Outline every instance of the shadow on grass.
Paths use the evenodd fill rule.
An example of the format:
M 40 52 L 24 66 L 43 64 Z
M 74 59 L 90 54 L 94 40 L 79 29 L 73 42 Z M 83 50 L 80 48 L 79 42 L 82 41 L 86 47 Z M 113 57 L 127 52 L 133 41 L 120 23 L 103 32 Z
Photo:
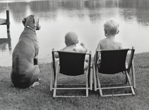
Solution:
M 0 108 L 3 110 L 19 110 L 17 109 L 24 110 L 148 110 L 149 108 L 148 102 L 149 102 L 149 71 L 149 53 L 144 53 L 140 54 L 136 54 L 135 57 L 135 61 L 136 81 L 137 87 L 135 91 L 136 91 L 136 95 L 135 96 L 131 96 L 111 97 L 101 98 L 99 95 L 99 91 L 89 91 L 89 97 L 83 97 L 85 98 L 80 97 L 70 98 L 53 98 L 52 96 L 52 92 L 50 92 L 50 81 L 51 73 L 52 73 L 50 64 L 41 64 L 39 65 L 41 72 L 39 78 L 40 76 L 41 82 L 40 80 L 40 85 L 33 87 L 35 88 L 20 89 L 16 88 L 11 85 L 10 77 L 11 67 L 0 67 Z M 104 76 L 102 79 L 105 83 L 109 83 L 109 81 L 114 81 L 113 78 L 107 80 Z M 67 83 L 67 79 L 63 77 L 60 77 L 60 79 L 63 83 Z M 117 79 L 121 77 L 116 76 L 115 78 Z M 80 93 L 84 93 L 84 90 L 83 92 Z M 64 92 L 59 92 L 62 93 Z

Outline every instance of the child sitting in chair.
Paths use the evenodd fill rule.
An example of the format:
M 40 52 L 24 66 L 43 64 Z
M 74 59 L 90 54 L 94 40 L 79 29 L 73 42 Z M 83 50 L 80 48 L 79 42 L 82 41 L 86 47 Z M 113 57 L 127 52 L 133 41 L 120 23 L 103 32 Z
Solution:
M 79 43 L 79 42 L 77 34 L 73 32 L 68 32 L 65 36 L 65 40 L 66 48 L 65 46 L 62 50 L 61 48 L 61 51 L 76 52 L 81 52 L 86 53 L 87 51 L 86 47 L 85 47 L 84 43 L 77 44 Z M 87 61 L 88 58 L 84 58 L 86 59 L 84 65 L 84 69 L 86 69 L 88 65 L 87 63 L 88 59 Z M 58 58 L 58 53 L 57 54 L 56 52 L 55 57 Z
M 111 20 L 106 21 L 104 25 L 104 29 L 105 37 L 107 37 L 99 41 L 98 45 L 96 49 L 96 51 L 105 50 L 111 50 L 118 49 L 122 49 L 122 44 L 121 43 L 116 41 L 115 38 L 115 37 L 119 32 L 119 25 L 115 20 L 111 19 Z M 100 59 L 100 54 L 99 56 L 99 61 Z
M 84 44 L 83 43 L 79 44 L 78 45 L 79 42 L 77 34 L 73 32 L 68 32 L 65 36 L 65 41 L 66 47 L 65 47 L 61 50 L 65 51 L 74 52 L 87 52 L 87 49 L 86 49 Z
M 100 51 L 101 50 L 111 50 L 118 49 L 122 49 L 122 44 L 121 43 L 116 41 L 115 38 L 115 37 L 119 32 L 119 24 L 114 20 L 109 20 L 105 22 L 104 27 L 105 37 L 107 37 L 99 41 L 98 45 L 96 50 Z

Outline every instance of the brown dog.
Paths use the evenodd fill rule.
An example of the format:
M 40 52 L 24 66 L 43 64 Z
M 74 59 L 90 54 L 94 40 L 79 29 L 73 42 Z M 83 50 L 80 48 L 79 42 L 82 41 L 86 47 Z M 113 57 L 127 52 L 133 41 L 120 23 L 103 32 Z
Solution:
M 38 64 L 38 59 L 37 59 L 39 48 L 37 39 L 36 34 L 36 30 L 39 30 L 40 28 L 39 23 L 39 19 L 37 19 L 33 16 L 35 15 L 30 15 L 22 21 L 25 27 L 24 30 L 21 35 L 19 39 L 19 41 L 14 49 L 12 57 L 12 65 L 11 80 L 14 86 L 17 87 L 21 88 L 25 88 L 29 87 L 33 85 L 37 82 L 38 82 L 38 75 L 40 72 L 39 68 L 37 64 Z

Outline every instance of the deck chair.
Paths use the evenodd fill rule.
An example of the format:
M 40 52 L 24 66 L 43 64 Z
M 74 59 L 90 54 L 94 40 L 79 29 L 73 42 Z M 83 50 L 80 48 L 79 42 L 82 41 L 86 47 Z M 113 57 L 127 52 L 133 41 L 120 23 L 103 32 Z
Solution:
M 9 14 L 9 10 L 6 10 L 6 18 L 4 19 L 5 18 L 0 18 L 0 25 L 6 25 L 7 33 L 7 39 L 11 40 L 9 39 L 11 39 L 10 34 L 10 25 Z
M 92 84 L 92 77 L 90 73 L 91 58 L 91 54 L 89 53 L 82 53 L 70 52 L 58 51 L 54 51 L 53 49 L 52 53 L 53 65 L 54 76 L 54 80 L 53 82 L 51 78 L 51 80 L 52 82 L 50 83 L 54 82 L 54 86 L 52 83 L 51 87 L 53 87 L 53 97 L 87 97 L 88 95 L 88 91 L 93 87 L 88 87 L 92 85 L 91 82 Z M 85 84 L 81 85 L 77 84 L 79 85 L 72 85 L 68 87 L 69 86 L 65 84 L 64 83 L 62 87 L 57 87 L 61 85 L 59 84 L 58 83 L 58 77 L 60 74 L 67 75 L 65 76 L 70 76 L 71 78 L 77 76 L 81 75 L 85 76 L 86 81 Z M 86 95 L 79 96 L 73 95 L 66 96 L 62 95 L 57 95 L 57 90 L 83 90 L 87 91 L 85 93 Z M 84 63 L 86 54 L 88 57 L 89 55 L 88 59 L 89 57 L 88 61 L 88 65 L 87 70 L 84 70 Z M 55 57 L 55 52 L 57 52 L 59 56 L 59 62 L 57 65 Z M 69 85 L 69 82 L 68 83 Z
M 94 69 L 94 86 L 96 92 L 98 89 L 101 97 L 110 96 L 114 96 L 131 95 L 135 95 L 134 87 L 135 89 L 136 87 L 135 80 L 135 76 L 134 65 L 133 58 L 135 50 L 135 49 L 131 48 L 133 49 L 128 49 L 112 50 L 108 50 L 96 51 L 95 57 L 97 57 L 94 59 L 98 59 L 99 53 L 101 57 L 100 63 L 99 64 L 97 60 L 95 60 Z M 100 75 L 105 74 L 109 76 L 110 75 L 118 74 L 122 73 L 122 75 L 124 75 L 126 79 L 125 83 L 124 83 L 121 85 L 116 84 L 108 86 L 105 86 L 104 84 L 104 88 L 102 83 L 101 85 L 101 79 L 100 81 L 99 72 L 100 74 Z M 121 93 L 115 94 L 117 93 L 108 94 L 104 94 L 104 91 L 116 90 L 117 89 L 130 89 L 131 92 L 127 93 Z M 126 62 L 127 59 L 127 64 Z M 129 59 L 128 57 L 129 55 Z

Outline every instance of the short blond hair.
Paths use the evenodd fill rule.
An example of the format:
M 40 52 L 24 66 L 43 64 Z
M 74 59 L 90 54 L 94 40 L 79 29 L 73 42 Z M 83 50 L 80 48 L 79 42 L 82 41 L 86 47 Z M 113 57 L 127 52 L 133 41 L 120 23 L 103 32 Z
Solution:
M 68 32 L 65 36 L 65 44 L 68 46 L 74 45 L 78 43 L 79 41 L 78 42 L 78 37 L 76 33 L 74 32 Z
M 114 35 L 118 33 L 119 29 L 119 24 L 116 20 L 112 19 L 107 21 L 104 23 L 104 30 L 105 30 L 107 35 Z

